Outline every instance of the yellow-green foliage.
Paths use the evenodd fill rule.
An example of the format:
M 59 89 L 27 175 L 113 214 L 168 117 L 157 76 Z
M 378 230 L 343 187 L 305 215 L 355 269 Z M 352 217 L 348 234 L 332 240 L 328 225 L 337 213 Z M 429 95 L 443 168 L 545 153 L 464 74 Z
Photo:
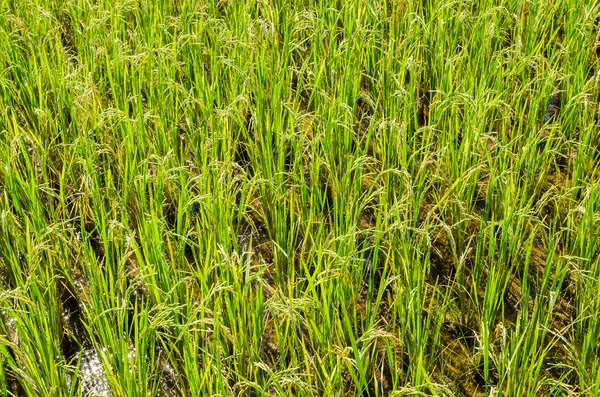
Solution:
M 419 395 L 474 396 L 600 396 L 600 3 L 594 0 L 343 0 L 110 0 L 0 0 L 0 395 L 37 396 L 107 395 L 118 396 L 386 396 Z

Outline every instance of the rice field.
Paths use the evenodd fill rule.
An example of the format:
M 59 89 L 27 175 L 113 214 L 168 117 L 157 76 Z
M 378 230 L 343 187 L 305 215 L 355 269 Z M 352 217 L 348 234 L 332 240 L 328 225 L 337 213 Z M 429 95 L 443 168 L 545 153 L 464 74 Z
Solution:
M 0 396 L 391 396 L 600 396 L 600 3 L 596 0 L 206 0 L 0 0 Z

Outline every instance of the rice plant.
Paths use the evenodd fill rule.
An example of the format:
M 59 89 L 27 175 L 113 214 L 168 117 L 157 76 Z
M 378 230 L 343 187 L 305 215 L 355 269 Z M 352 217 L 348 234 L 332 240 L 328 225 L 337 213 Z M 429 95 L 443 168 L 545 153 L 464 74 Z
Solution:
M 313 1 L 149 0 L 3 0 L 0 9 L 0 394 L 8 396 L 472 396 L 600 396 L 600 102 L 600 3 L 594 0 L 425 1 L 403 0 Z

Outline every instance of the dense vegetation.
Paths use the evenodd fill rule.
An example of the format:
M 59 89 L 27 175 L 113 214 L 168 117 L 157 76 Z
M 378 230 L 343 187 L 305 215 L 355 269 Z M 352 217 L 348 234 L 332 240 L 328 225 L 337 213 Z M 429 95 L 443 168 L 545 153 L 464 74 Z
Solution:
M 180 0 L 0 0 L 0 394 L 23 396 L 109 395 L 114 396 L 390 396 L 413 395 L 478 396 L 600 396 L 600 4 L 595 0 L 356 0 Z

